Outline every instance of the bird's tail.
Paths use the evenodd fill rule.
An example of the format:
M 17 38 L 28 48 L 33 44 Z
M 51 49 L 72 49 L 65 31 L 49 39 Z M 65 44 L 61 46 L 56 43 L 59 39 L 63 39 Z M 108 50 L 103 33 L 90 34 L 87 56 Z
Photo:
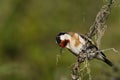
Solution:
M 99 52 L 101 53 L 98 53 L 97 58 L 98 59 L 103 61 L 107 64 L 112 67 L 113 65 L 113 63 L 109 60 L 107 59 L 103 52 Z
M 114 74 L 118 74 L 119 68 L 119 66 L 114 64 L 109 60 L 105 57 L 104 58 L 104 62 L 110 66 L 111 66 L 112 69 Z M 108 74 L 109 74 L 109 73 L 108 72 Z
M 105 57 L 103 57 L 104 62 L 110 66 L 112 67 L 113 65 L 113 63 Z

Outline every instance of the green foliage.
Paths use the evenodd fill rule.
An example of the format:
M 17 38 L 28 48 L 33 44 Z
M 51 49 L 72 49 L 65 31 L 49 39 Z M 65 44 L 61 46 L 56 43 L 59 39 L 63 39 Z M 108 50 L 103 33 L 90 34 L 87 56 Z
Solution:
M 81 33 L 86 33 L 91 25 L 93 24 L 96 14 L 104 3 L 105 3 L 105 1 L 99 0 L 0 0 L 0 80 L 70 80 L 70 70 L 71 66 L 75 61 L 75 57 L 66 50 L 64 51 L 59 60 L 58 65 L 56 65 L 56 56 L 59 52 L 59 48 L 55 42 L 55 38 L 57 34 L 61 31 L 73 31 Z M 120 35 L 119 27 L 120 23 L 120 15 L 119 17 L 120 11 L 120 1 L 116 0 L 115 7 L 113 5 L 112 10 L 112 12 L 107 22 L 108 26 L 108 28 L 102 40 L 101 49 L 113 47 L 119 49 L 120 47 L 119 43 Z M 117 76 L 119 77 L 120 72 L 119 71 L 115 73 L 105 64 L 101 62 L 94 60 L 90 62 L 90 64 L 91 72 L 93 80 L 109 80 Z M 109 54 L 105 54 L 118 66 L 118 69 L 120 69 L 119 61 L 119 57 L 118 55 L 113 53 L 114 52 L 106 52 Z M 110 73 L 111 77 L 110 78 L 108 74 L 106 73 Z M 87 80 L 87 76 L 85 79 Z

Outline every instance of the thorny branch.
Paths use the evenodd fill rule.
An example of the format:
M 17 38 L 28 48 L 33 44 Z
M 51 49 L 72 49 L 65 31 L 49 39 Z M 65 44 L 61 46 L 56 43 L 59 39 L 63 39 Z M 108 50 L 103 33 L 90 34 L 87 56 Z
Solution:
M 103 6 L 102 7 L 100 10 L 97 14 L 95 20 L 93 24 L 90 28 L 89 31 L 86 36 L 87 37 L 90 39 L 94 36 L 98 36 L 96 38 L 96 43 L 99 48 L 100 42 L 100 41 L 102 37 L 104 34 L 106 27 L 107 27 L 105 23 L 106 23 L 106 21 L 108 18 L 110 14 L 111 8 L 112 3 L 113 5 L 113 0 L 110 0 L 108 4 Z M 80 64 L 81 62 L 85 62 L 86 63 L 85 68 L 87 68 L 87 71 L 89 76 L 89 80 L 91 80 L 90 69 L 87 67 L 89 66 L 87 60 L 88 60 L 87 57 L 88 56 L 86 52 L 85 54 L 84 50 L 82 53 L 84 53 L 84 55 L 79 55 L 78 58 L 77 62 L 73 65 L 71 77 L 72 77 L 72 80 L 81 80 L 80 75 L 79 77 L 79 73 L 80 69 L 79 71 Z M 85 49 L 87 47 L 86 45 Z

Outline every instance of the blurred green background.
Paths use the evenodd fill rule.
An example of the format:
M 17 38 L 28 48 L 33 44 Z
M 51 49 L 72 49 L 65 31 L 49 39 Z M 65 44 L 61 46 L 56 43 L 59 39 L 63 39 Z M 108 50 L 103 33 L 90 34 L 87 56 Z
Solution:
M 73 56 L 70 52 L 65 49 L 62 54 L 57 65 L 56 64 L 56 55 L 59 54 L 59 48 L 55 41 L 55 38 L 58 33 L 62 31 L 71 31 L 85 34 L 84 33 L 88 32 L 89 28 L 93 23 L 96 15 L 97 13 L 100 9 L 103 4 L 106 4 L 106 0 L 0 0 L 0 80 L 71 80 L 70 77 L 71 71 L 71 66 L 76 60 L 75 56 Z M 112 11 L 107 22 L 108 27 L 102 39 L 101 45 L 101 49 L 104 49 L 113 47 L 117 49 L 119 51 L 120 46 L 119 41 L 120 43 L 120 2 L 119 0 L 115 0 L 115 4 L 112 7 Z M 90 66 L 92 78 L 92 80 L 120 80 L 120 55 L 119 55 L 112 51 L 108 51 L 105 53 L 110 60 L 116 65 L 118 69 L 114 70 L 110 67 L 101 61 L 95 60 L 90 61 Z M 82 80 L 88 80 L 88 75 L 85 75 Z

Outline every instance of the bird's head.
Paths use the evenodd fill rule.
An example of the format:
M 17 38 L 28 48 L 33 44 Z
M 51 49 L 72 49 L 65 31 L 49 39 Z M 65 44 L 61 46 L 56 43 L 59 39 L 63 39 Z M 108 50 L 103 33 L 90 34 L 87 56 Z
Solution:
M 66 47 L 67 45 L 70 41 L 70 35 L 66 32 L 61 32 L 57 35 L 56 40 L 57 44 L 62 48 Z

